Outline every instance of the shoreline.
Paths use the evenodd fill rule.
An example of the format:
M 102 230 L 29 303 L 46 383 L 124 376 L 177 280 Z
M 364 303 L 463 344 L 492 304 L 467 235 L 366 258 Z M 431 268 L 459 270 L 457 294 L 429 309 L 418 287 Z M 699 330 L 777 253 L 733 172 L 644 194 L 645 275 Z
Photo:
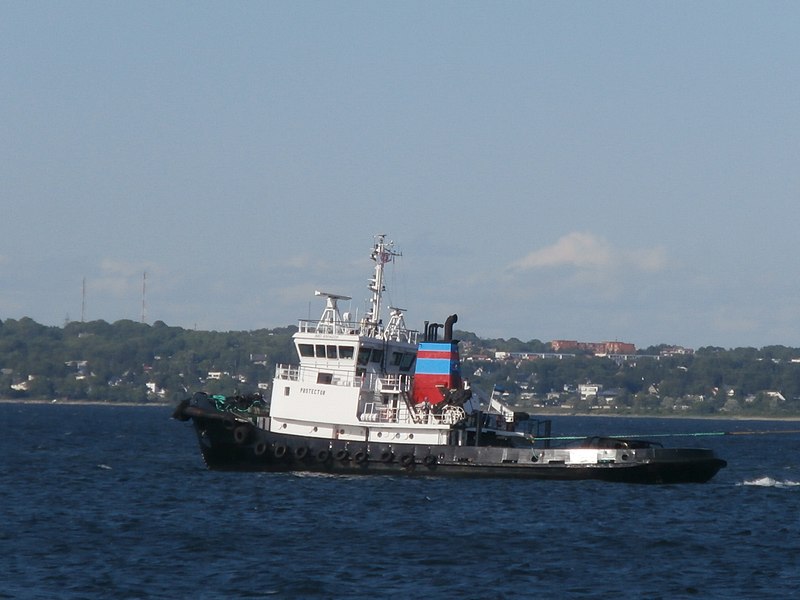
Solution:
M 173 403 L 161 402 L 131 402 L 121 401 L 117 402 L 107 401 L 85 400 L 67 400 L 57 399 L 53 400 L 39 399 L 8 399 L 0 398 L 0 404 L 24 404 L 47 405 L 91 406 L 114 406 L 137 407 L 173 407 Z
M 796 416 L 745 415 L 694 415 L 676 414 L 674 415 L 662 414 L 657 415 L 641 414 L 600 413 L 596 412 L 587 413 L 577 412 L 559 412 L 549 411 L 534 414 L 543 417 L 565 417 L 569 416 L 580 417 L 593 417 L 626 418 L 637 419 L 641 418 L 662 419 L 678 419 L 708 421 L 762 421 L 766 420 L 773 421 L 800 422 L 800 415 Z
M 707 421 L 769 421 L 800 422 L 800 416 L 738 415 L 659 415 L 637 414 L 601 413 L 595 412 L 587 413 L 567 411 L 552 411 L 534 412 L 528 412 L 533 418 L 574 417 L 601 417 L 641 419 L 645 418 L 660 419 L 687 419 Z M 6 399 L 0 397 L 0 404 L 62 405 L 73 406 L 109 406 L 171 408 L 176 404 L 166 402 L 119 402 L 88 400 Z

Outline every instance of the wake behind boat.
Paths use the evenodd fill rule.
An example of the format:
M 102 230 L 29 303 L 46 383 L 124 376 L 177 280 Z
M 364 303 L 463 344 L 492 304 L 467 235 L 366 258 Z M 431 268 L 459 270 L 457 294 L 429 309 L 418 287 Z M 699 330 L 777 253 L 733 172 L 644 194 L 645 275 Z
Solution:
M 360 320 L 340 311 L 338 303 L 351 297 L 318 291 L 316 295 L 326 300 L 320 320 L 301 320 L 293 340 L 300 364 L 277 365 L 269 403 L 257 394 L 245 396 L 210 396 L 201 392 L 181 402 L 172 416 L 194 424 L 204 462 L 211 469 L 253 471 L 303 471 L 344 474 L 396 474 L 438 476 L 478 476 L 565 480 L 591 479 L 635 483 L 697 483 L 709 481 L 727 463 L 706 449 L 682 448 L 669 449 L 651 441 L 595 436 L 566 447 L 552 447 L 550 421 L 535 419 L 493 398 L 486 398 L 461 378 L 458 340 L 452 338 L 457 315 L 450 315 L 443 324 L 426 322 L 422 333 L 406 328 L 403 309 L 390 306 L 386 326 L 381 317 L 385 265 L 399 255 L 382 234 L 377 237 L 370 256 L 375 265 L 369 284 L 371 297 L 366 313 Z

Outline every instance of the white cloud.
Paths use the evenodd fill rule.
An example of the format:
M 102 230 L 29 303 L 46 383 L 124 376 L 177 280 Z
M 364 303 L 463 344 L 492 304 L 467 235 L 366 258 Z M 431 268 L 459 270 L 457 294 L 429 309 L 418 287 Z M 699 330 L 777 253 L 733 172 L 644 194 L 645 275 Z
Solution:
M 610 242 L 601 236 L 585 232 L 573 232 L 563 236 L 552 245 L 533 251 L 521 259 L 511 264 L 510 268 L 517 270 L 527 270 L 557 267 L 573 267 L 584 270 L 601 270 L 618 267 L 632 268 L 643 271 L 657 271 L 666 267 L 666 256 L 663 248 L 657 247 L 631 251 L 625 251 L 614 248 Z
M 667 265 L 667 257 L 665 249 L 660 246 L 627 253 L 628 261 L 635 267 L 643 271 L 655 272 L 663 270 Z
M 562 237 L 553 245 L 532 252 L 520 260 L 514 263 L 515 268 L 528 269 L 563 266 L 568 265 L 578 267 L 601 267 L 606 266 L 610 263 L 612 254 L 611 249 L 607 241 L 589 233 L 573 232 Z

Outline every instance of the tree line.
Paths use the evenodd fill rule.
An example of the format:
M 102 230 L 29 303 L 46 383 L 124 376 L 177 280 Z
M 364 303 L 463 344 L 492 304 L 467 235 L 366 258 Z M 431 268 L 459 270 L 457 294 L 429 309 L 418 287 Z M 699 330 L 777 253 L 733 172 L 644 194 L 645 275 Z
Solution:
M 109 323 L 101 320 L 88 322 L 71 322 L 62 327 L 44 326 L 29 318 L 0 320 L 0 397 L 15 398 L 142 402 L 153 401 L 176 402 L 201 388 L 214 394 L 257 391 L 258 382 L 270 382 L 275 362 L 294 362 L 291 338 L 294 328 L 229 332 L 199 331 L 168 326 L 159 320 L 152 325 L 126 320 Z M 218 379 L 208 379 L 209 372 L 221 374 Z
M 667 354 L 668 345 L 648 347 L 629 357 L 601 357 L 579 352 L 572 357 L 525 360 L 513 357 L 502 360 L 465 362 L 463 372 L 487 387 L 509 393 L 512 399 L 532 392 L 536 397 L 527 404 L 543 406 L 571 405 L 577 413 L 601 408 L 620 413 L 634 414 L 739 415 L 800 416 L 800 349 L 777 345 L 760 348 L 742 347 L 731 349 L 709 346 L 684 354 Z M 508 352 L 551 352 L 549 345 L 536 340 L 525 342 L 517 340 L 473 340 L 482 348 L 492 347 Z M 604 397 L 581 400 L 576 387 L 582 383 L 600 384 Z M 545 401 L 548 395 L 557 397 L 553 402 Z
M 291 339 L 296 327 L 225 332 L 201 331 L 172 327 L 158 320 L 151 325 L 130 320 L 71 322 L 61 327 L 41 325 L 29 318 L 0 320 L 0 398 L 89 400 L 109 402 L 177 402 L 195 391 L 227 394 L 256 392 L 260 383 L 271 383 L 276 363 L 295 363 L 296 359 Z M 579 353 L 563 359 L 494 359 L 494 350 L 515 353 L 551 351 L 547 342 L 480 338 L 472 332 L 456 331 L 456 337 L 462 340 L 462 366 L 465 377 L 487 392 L 495 389 L 507 394 L 512 402 L 524 404 L 568 403 L 577 410 L 590 410 L 603 400 L 580 401 L 575 386 L 591 382 L 602 386 L 616 412 L 651 413 L 800 415 L 800 353 L 800 349 L 783 346 L 726 349 L 706 346 L 691 354 L 662 356 L 663 346 L 650 347 L 623 361 Z

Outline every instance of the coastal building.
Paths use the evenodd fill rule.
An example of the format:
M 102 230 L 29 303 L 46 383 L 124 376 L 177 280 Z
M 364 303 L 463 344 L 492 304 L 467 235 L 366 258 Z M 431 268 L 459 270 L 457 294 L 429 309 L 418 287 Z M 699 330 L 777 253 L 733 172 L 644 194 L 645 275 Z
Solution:
M 589 351 L 595 354 L 633 354 L 637 351 L 635 345 L 630 343 L 616 341 L 596 342 L 582 342 L 575 340 L 554 340 L 550 342 L 553 352 L 572 351 Z

